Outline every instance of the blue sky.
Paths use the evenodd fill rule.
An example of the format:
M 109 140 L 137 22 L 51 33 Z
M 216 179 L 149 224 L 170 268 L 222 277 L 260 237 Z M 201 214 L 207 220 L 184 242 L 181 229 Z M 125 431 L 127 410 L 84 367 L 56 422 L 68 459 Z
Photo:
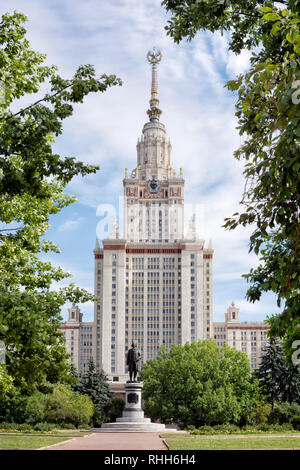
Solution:
M 274 297 L 266 294 L 259 303 L 249 304 L 245 298 L 247 283 L 241 276 L 258 264 L 257 256 L 248 253 L 249 228 L 240 228 L 229 233 L 221 227 L 224 220 L 238 210 L 243 188 L 242 163 L 233 159 L 233 152 L 242 142 L 235 128 L 237 124 L 234 113 L 235 96 L 223 87 L 226 81 L 247 70 L 249 59 L 249 52 L 237 56 L 227 51 L 227 37 L 219 34 L 201 33 L 190 43 L 184 42 L 177 46 L 166 34 L 164 28 L 168 17 L 159 0 L 63 0 L 1 0 L 1 12 L 21 11 L 28 16 L 28 37 L 33 48 L 47 55 L 47 64 L 57 64 L 61 76 L 69 79 L 80 64 L 94 64 L 98 74 L 115 74 L 123 80 L 123 86 L 111 88 L 103 94 L 91 94 L 83 104 L 76 105 L 74 115 L 65 122 L 63 134 L 56 141 L 55 150 L 63 156 L 75 156 L 78 160 L 101 166 L 99 173 L 83 178 L 77 177 L 68 185 L 67 192 L 76 195 L 79 201 L 52 218 L 48 238 L 58 244 L 62 254 L 50 255 L 47 259 L 73 273 L 72 281 L 92 292 L 93 288 L 93 249 L 95 245 L 96 229 L 100 219 L 96 214 L 98 205 L 109 204 L 118 207 L 125 167 L 131 170 L 136 166 L 136 144 L 147 118 L 151 76 L 150 67 L 146 60 L 146 54 L 154 45 L 162 51 L 163 57 L 158 70 L 160 108 L 164 111 L 160 119 L 165 125 L 172 144 L 172 167 L 178 170 L 182 166 L 185 179 L 185 199 L 187 206 L 198 207 L 197 229 L 200 237 L 212 241 L 214 250 L 214 320 L 222 321 L 227 308 L 233 299 L 240 310 L 240 320 L 262 320 L 268 315 L 278 311 Z M 92 320 L 93 305 L 89 303 L 80 306 L 86 321 Z M 62 314 L 66 318 L 65 308 Z

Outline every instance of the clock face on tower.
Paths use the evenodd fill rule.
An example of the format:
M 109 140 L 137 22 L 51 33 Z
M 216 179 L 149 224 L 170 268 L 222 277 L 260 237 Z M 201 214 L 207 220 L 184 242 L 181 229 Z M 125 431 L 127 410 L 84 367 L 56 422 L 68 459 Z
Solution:
M 153 176 L 152 180 L 149 180 L 148 184 L 148 188 L 151 193 L 155 193 L 159 190 L 160 186 L 160 184 L 158 180 L 154 177 Z

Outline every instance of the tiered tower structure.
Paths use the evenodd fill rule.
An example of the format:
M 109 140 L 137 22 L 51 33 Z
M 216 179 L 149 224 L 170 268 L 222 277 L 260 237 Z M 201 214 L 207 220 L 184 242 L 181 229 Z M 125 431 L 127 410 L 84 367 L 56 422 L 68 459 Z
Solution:
M 182 169 L 178 173 L 171 166 L 171 144 L 166 134 L 165 126 L 160 121 L 161 111 L 159 107 L 157 77 L 157 67 L 163 55 L 155 49 L 146 55 L 152 69 L 150 108 L 147 112 L 150 120 L 143 126 L 142 135 L 137 144 L 137 166 L 129 174 L 126 168 L 123 181 L 124 193 L 124 235 L 120 234 L 117 221 L 115 219 L 111 235 L 102 241 L 102 249 L 97 239 L 94 252 L 95 260 L 95 293 L 99 299 L 95 304 L 95 358 L 97 368 L 103 368 L 111 381 L 124 381 L 128 378 L 126 366 L 126 354 L 133 339 L 137 342 L 144 361 L 156 357 L 160 345 L 180 344 L 213 337 L 212 284 L 212 264 L 213 250 L 210 242 L 208 248 L 204 248 L 204 241 L 197 236 L 195 217 L 191 219 L 186 238 L 184 234 L 184 181 Z

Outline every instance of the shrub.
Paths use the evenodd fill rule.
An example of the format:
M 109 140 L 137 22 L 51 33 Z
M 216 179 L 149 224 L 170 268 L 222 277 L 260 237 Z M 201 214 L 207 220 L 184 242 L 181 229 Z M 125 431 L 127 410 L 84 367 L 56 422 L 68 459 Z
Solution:
M 270 424 L 265 423 L 258 425 L 257 428 L 260 431 L 267 432 L 271 431 L 282 432 L 287 431 L 291 431 L 293 430 L 293 426 L 291 424 L 287 423 L 281 425 L 277 424 Z
M 5 422 L 18 423 L 22 423 L 26 420 L 24 419 L 27 399 L 29 397 L 22 397 L 17 391 L 16 394 L 12 397 L 7 398 L 3 400 L 0 400 L 0 421 Z
M 28 397 L 16 396 L 11 402 L 9 408 L 5 409 L 0 407 L 0 418 L 4 422 L 21 423 L 25 423 L 24 426 L 46 423 L 54 424 L 58 427 L 69 424 L 75 426 L 84 425 L 88 425 L 94 413 L 94 406 L 91 400 L 87 395 L 83 395 L 77 392 L 73 392 L 68 385 L 57 385 L 51 393 L 45 394 L 37 392 Z
M 26 403 L 24 413 L 24 421 L 27 423 L 34 424 L 43 422 L 45 418 L 46 403 L 47 399 L 47 395 L 43 394 L 37 391 L 36 393 L 26 398 Z
M 6 369 L 6 365 L 4 364 L 0 364 L 0 401 L 5 400 L 5 401 L 10 397 L 15 395 L 16 393 L 16 388 L 14 387 L 13 380 L 13 376 L 9 375 Z
M 267 403 L 258 403 L 255 410 L 254 411 L 252 416 L 252 420 L 254 424 L 259 424 L 268 423 L 270 415 L 270 414 L 272 410 L 271 404 Z
M 186 429 L 188 431 L 194 431 L 196 429 L 194 425 L 188 425 Z
M 113 422 L 117 420 L 115 419 L 123 415 L 122 414 L 122 413 L 125 407 L 125 403 L 123 399 L 118 397 L 114 397 L 106 405 L 104 410 L 105 416 L 108 422 Z
M 94 413 L 92 417 L 92 421 L 93 427 L 101 427 L 102 423 L 104 422 L 104 418 L 103 413 L 101 413 L 95 406 L 94 408 Z
M 67 385 L 60 385 L 53 389 L 52 394 L 46 396 L 45 421 L 49 423 L 65 424 L 72 424 L 77 427 L 77 426 L 89 423 L 94 413 L 94 406 L 90 398 L 77 392 L 73 392 Z
M 70 430 L 75 430 L 76 428 L 76 426 L 74 424 L 70 423 L 61 423 L 60 427 L 63 429 Z
M 87 430 L 91 429 L 91 426 L 89 425 L 79 425 L 78 428 L 80 430 Z
M 20 423 L 16 425 L 16 430 L 23 431 L 32 430 L 32 426 L 30 424 L 26 423 Z
M 300 417 L 298 414 L 298 416 L 293 417 L 291 423 L 294 429 L 298 431 L 300 431 Z
M 300 419 L 300 405 L 296 403 L 292 403 L 284 402 L 286 403 L 281 403 L 274 407 L 274 408 L 270 414 L 269 420 L 270 424 L 280 424 L 289 423 L 291 424 L 295 419 L 299 417 Z
M 33 427 L 34 430 L 36 431 L 40 431 L 47 432 L 52 431 L 58 428 L 58 426 L 54 424 L 48 423 L 36 423 Z
M 3 423 L 0 423 L 0 429 L 3 430 L 12 430 L 16 429 L 16 423 L 5 422 L 1 422 Z
M 226 432 L 231 433 L 239 431 L 240 429 L 237 425 L 231 424 L 225 424 L 221 425 L 216 425 L 212 428 L 216 431 Z
M 24 423 L 15 423 L 11 422 L 11 423 L 6 422 L 2 422 L 1 424 L 0 422 L 0 428 L 1 430 L 14 431 L 28 431 L 32 430 L 32 426 L 30 424 Z
M 241 428 L 241 432 L 252 433 L 258 432 L 257 431 L 257 427 L 253 425 L 246 425 Z
M 213 434 L 214 432 L 214 428 L 212 426 L 204 425 L 199 427 L 193 431 L 191 431 L 191 434 L 195 435 L 200 434 Z

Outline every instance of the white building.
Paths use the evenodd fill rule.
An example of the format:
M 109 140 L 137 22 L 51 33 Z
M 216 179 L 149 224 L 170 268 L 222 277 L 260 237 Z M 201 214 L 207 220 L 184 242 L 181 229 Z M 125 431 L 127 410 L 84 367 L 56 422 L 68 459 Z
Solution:
M 110 238 L 102 240 L 103 249 L 97 241 L 95 251 L 95 293 L 100 299 L 95 304 L 95 321 L 97 325 L 97 341 L 96 364 L 105 371 L 113 381 L 123 381 L 128 378 L 125 362 L 126 354 L 131 345 L 132 340 L 136 340 L 144 361 L 157 355 L 158 348 L 163 344 L 167 347 L 173 343 L 178 344 L 212 337 L 212 247 L 204 248 L 204 240 L 199 239 L 195 227 L 195 217 L 191 220 L 188 232 L 184 237 L 184 181 L 182 169 L 177 173 L 171 166 L 171 144 L 166 134 L 165 126 L 159 121 L 160 113 L 157 86 L 157 65 L 161 58 L 161 53 L 154 51 L 147 56 L 152 66 L 152 76 L 150 108 L 147 112 L 150 120 L 143 126 L 142 135 L 137 144 L 137 167 L 129 174 L 126 168 L 123 181 L 124 193 L 124 236 L 120 234 L 116 220 Z
M 247 321 L 241 322 L 239 318 L 239 307 L 238 309 L 232 301 L 225 314 L 225 322 L 214 322 L 213 326 L 214 330 L 214 335 L 213 337 L 217 344 L 221 346 L 226 343 L 231 347 L 235 348 L 240 351 L 245 352 L 249 358 L 251 370 L 253 372 L 258 369 L 263 351 L 267 343 L 267 333 L 269 326 L 264 322 L 249 322 Z
M 70 353 L 70 362 L 75 366 L 77 370 L 86 370 L 88 366 L 88 362 L 91 357 L 95 358 L 95 328 L 93 322 L 83 322 L 83 316 L 78 306 L 74 304 L 68 310 L 68 320 L 61 324 L 60 328 L 64 334 L 66 342 L 66 348 L 69 355 Z

